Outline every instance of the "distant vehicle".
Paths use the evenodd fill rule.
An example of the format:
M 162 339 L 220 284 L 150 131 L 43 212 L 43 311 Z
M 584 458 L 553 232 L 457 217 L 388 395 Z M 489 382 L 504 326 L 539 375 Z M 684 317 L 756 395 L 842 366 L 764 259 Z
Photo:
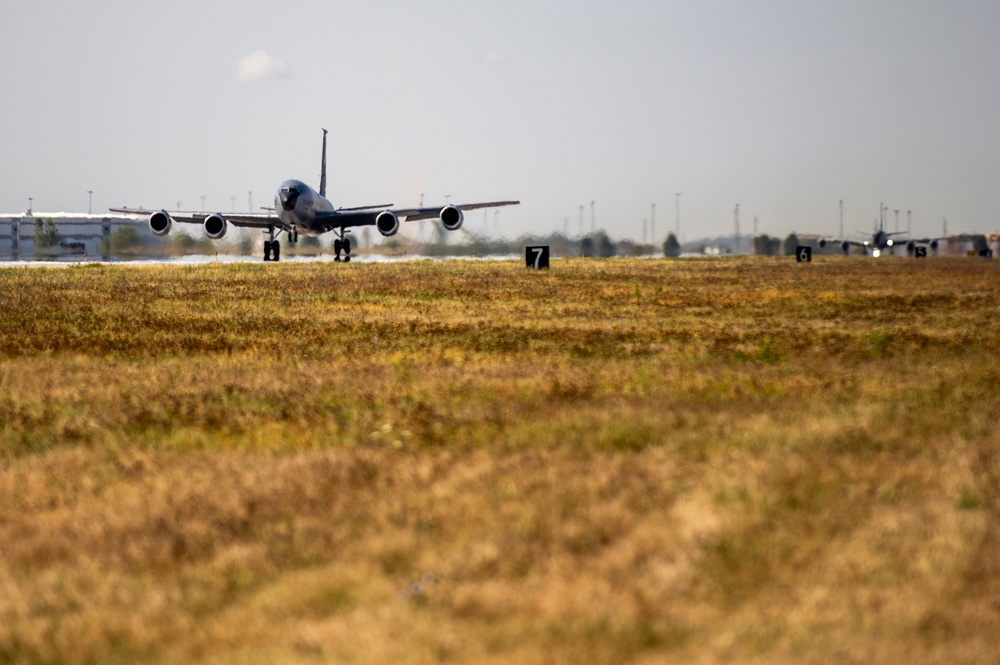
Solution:
M 58 246 L 62 249 L 75 253 L 84 252 L 86 249 L 85 243 L 77 241 L 67 241 L 63 240 L 58 243 Z
M 338 236 L 334 242 L 335 260 L 340 262 L 342 250 L 345 262 L 350 260 L 351 242 L 345 235 L 354 227 L 374 225 L 383 236 L 393 236 L 399 231 L 400 222 L 438 218 L 446 230 L 453 231 L 460 229 L 464 220 L 464 211 L 501 206 L 517 205 L 520 201 L 502 201 L 414 208 L 392 208 L 392 204 L 384 204 L 337 209 L 326 197 L 326 142 L 327 130 L 323 129 L 322 163 L 319 192 L 299 180 L 287 180 L 280 185 L 275 195 L 275 207 L 260 213 L 223 214 L 218 212 L 185 212 L 161 210 L 153 211 L 125 207 L 109 209 L 114 212 L 132 215 L 148 216 L 149 226 L 154 235 L 163 236 L 170 232 L 173 222 L 203 224 L 207 236 L 215 241 L 226 235 L 228 225 L 263 229 L 268 237 L 264 244 L 264 261 L 280 260 L 280 245 L 277 238 L 284 231 L 294 243 L 300 234 L 316 236 L 332 231 Z

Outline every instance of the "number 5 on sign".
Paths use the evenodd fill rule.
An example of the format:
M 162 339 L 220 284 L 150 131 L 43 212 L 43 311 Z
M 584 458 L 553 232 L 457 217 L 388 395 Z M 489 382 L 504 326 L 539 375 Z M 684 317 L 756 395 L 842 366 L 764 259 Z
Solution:
M 526 266 L 536 270 L 549 268 L 549 246 L 526 246 Z

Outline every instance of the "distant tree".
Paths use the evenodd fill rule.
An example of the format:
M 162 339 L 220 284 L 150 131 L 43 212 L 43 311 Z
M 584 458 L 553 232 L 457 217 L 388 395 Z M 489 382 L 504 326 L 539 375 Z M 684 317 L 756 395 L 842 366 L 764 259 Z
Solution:
M 670 232 L 668 235 L 663 244 L 663 248 L 664 256 L 670 258 L 676 258 L 680 256 L 681 252 L 681 247 L 679 242 L 674 233 Z
M 592 257 L 594 254 L 594 239 L 590 236 L 586 236 L 580 240 L 580 250 L 581 256 L 586 257 Z
M 598 231 L 596 235 L 596 249 L 600 257 L 605 258 L 609 258 L 615 256 L 617 253 L 617 249 L 616 245 L 604 231 Z
M 300 247 L 305 248 L 316 249 L 321 247 L 321 243 L 319 238 L 315 236 L 304 236 L 300 238 Z
M 786 256 L 791 256 L 795 255 L 797 247 L 799 243 L 797 235 L 793 232 L 784 239 L 782 246 L 782 254 Z
M 58 245 L 61 239 L 58 230 L 55 226 L 52 218 L 48 218 L 43 221 L 40 217 L 36 222 L 34 241 L 36 248 L 49 248 Z
M 774 253 L 773 239 L 766 234 L 762 234 L 762 235 L 754 237 L 754 253 L 758 255 L 763 255 L 768 256 Z

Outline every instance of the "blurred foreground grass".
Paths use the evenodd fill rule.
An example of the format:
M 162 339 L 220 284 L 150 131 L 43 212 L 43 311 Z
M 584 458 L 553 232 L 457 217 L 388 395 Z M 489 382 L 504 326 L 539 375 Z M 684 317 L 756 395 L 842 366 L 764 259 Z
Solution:
M 99 266 L 0 270 L 0 663 L 503 662 L 995 662 L 1000 652 L 1000 364 L 1000 312 L 997 264 L 969 260 L 821 259 L 810 265 L 756 257 L 727 260 L 566 260 L 539 274 L 514 263 L 448 262 L 157 267 Z

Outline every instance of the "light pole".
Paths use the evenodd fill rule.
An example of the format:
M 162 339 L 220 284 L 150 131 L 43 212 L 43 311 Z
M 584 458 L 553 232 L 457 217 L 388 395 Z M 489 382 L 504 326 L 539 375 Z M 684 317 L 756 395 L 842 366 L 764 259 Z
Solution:
M 591 201 L 590 204 L 591 208 L 592 226 L 592 233 L 596 231 L 595 203 L 595 201 Z
M 895 217 L 895 228 L 894 230 L 897 234 L 899 230 L 899 222 L 898 217 L 899 213 L 899 209 L 895 209 L 894 211 Z
M 92 214 L 92 198 L 93 190 L 87 190 L 88 196 L 88 214 Z
M 911 216 L 912 210 L 907 210 L 907 234 L 908 238 L 912 235 L 911 218 Z
M 29 204 L 28 211 L 27 211 L 29 216 L 32 215 L 32 210 L 33 198 L 29 196 Z
M 734 221 L 735 241 L 736 251 L 733 253 L 738 253 L 740 246 L 740 238 L 739 215 L 739 203 L 737 203 L 734 210 Z
M 680 212 L 679 199 L 682 193 L 678 192 L 675 195 L 675 238 L 680 242 Z

